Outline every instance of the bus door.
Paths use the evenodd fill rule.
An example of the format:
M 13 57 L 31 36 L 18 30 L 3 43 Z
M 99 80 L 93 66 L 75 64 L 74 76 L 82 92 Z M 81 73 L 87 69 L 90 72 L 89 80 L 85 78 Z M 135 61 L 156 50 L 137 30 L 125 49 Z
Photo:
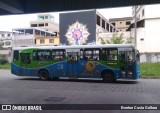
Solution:
M 67 52 L 67 73 L 69 77 L 71 77 L 76 78 L 76 77 L 78 74 L 79 69 L 78 68 L 78 53 L 80 52 Z
M 123 78 L 133 78 L 133 51 L 121 51 L 119 52 L 120 58 L 120 62 L 121 76 Z
M 21 60 L 21 75 L 24 76 L 28 76 L 28 74 L 29 74 L 27 70 L 28 66 L 31 62 L 30 53 L 22 53 L 20 54 Z

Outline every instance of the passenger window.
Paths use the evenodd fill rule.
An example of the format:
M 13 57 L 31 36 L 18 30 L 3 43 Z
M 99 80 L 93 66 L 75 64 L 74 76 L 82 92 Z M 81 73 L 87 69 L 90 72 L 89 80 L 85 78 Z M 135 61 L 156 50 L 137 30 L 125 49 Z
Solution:
M 33 60 L 37 60 L 37 51 L 35 49 L 32 54 Z
M 52 50 L 52 60 L 56 60 L 60 61 L 65 59 L 65 50 L 63 49 L 59 50 Z
M 107 48 L 103 48 L 102 50 L 101 57 L 102 60 L 111 60 L 112 61 L 117 60 L 117 51 L 118 53 L 117 49 L 111 48 L 112 49 Z
M 109 55 L 108 59 L 109 57 L 109 60 L 117 60 L 117 50 L 114 49 L 110 49 L 109 52 L 108 57 Z
M 100 51 L 99 49 L 86 49 L 85 48 L 84 53 L 83 59 L 86 60 L 88 60 L 97 61 L 101 59 L 99 57 Z
M 19 57 L 19 51 L 17 50 L 16 49 L 13 53 L 13 61 L 18 61 Z
M 42 61 L 50 60 L 51 58 L 51 54 L 50 50 L 38 50 L 37 53 L 37 60 Z

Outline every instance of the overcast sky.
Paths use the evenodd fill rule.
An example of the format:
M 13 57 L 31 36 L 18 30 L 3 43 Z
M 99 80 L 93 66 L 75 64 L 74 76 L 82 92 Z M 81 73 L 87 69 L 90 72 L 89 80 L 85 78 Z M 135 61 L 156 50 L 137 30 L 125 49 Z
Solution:
M 16 15 L 4 16 L 0 16 L 0 31 L 12 31 L 13 28 L 21 28 L 30 27 L 30 21 L 35 20 L 37 20 L 37 14 L 28 14 L 26 15 Z M 97 9 L 98 12 L 102 14 L 105 18 L 110 19 L 108 18 L 113 18 L 128 17 L 132 15 L 132 7 L 121 7 L 119 8 L 113 8 L 101 9 Z M 56 24 L 57 23 L 59 23 L 59 12 L 55 12 L 53 13 L 49 13 L 52 14 L 54 16 Z

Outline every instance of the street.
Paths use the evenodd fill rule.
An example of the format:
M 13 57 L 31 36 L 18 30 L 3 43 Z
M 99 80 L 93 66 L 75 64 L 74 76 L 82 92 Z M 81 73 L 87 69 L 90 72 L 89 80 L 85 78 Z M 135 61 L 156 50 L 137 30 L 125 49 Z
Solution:
M 158 79 L 143 79 L 128 81 L 124 80 L 120 80 L 115 83 L 104 83 L 100 80 L 74 80 L 62 79 L 55 81 L 52 80 L 48 81 L 41 81 L 37 78 L 27 77 L 19 77 L 11 74 L 9 70 L 0 70 L 0 104 L 160 104 L 160 80 Z M 125 112 L 127 113 L 138 112 L 133 110 L 129 111 L 116 110 L 114 111 L 110 111 L 110 113 L 115 112 L 113 113 Z M 139 112 L 150 113 L 155 113 L 160 111 L 153 111 L 147 110 L 149 111 L 139 111 Z M 95 110 L 91 113 L 98 112 L 104 112 L 106 113 L 106 111 L 97 111 Z M 81 112 L 83 111 L 71 110 L 73 111 L 68 111 L 70 112 Z M 58 112 L 69 112 L 64 110 L 62 111 L 55 111 Z M 82 112 L 88 113 L 87 109 Z M 29 111 L 24 111 L 24 113 L 29 113 Z M 18 113 L 20 113 L 23 111 L 18 111 Z M 44 111 L 48 113 L 50 111 Z M 17 113 L 17 111 L 13 112 Z M 43 113 L 45 112 L 41 111 Z M 1 110 L 0 113 L 2 112 Z

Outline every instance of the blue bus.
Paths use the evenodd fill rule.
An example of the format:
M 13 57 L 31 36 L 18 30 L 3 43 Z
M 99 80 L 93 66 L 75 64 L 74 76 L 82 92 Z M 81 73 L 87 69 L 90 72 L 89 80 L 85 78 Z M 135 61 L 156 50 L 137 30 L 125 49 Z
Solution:
M 105 45 L 90 45 L 68 46 L 48 46 L 26 47 L 21 47 L 13 48 L 12 53 L 11 73 L 18 76 L 34 76 L 38 77 L 42 80 L 54 79 L 58 79 L 59 77 L 78 78 L 102 78 L 104 82 L 113 82 L 117 80 L 118 79 L 136 79 L 140 78 L 139 57 L 139 53 L 137 49 L 136 51 L 135 45 L 129 44 L 109 44 Z

